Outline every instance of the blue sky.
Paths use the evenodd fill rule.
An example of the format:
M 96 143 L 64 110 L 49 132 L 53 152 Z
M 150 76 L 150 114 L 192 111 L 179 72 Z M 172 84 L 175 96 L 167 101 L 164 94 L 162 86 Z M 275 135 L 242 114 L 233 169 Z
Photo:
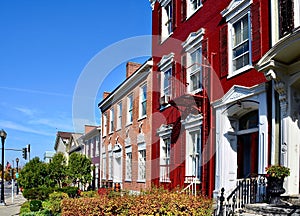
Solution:
M 85 0 L 1 0 L 0 5 L 0 90 L 1 94 L 0 105 L 0 129 L 3 128 L 8 134 L 5 144 L 5 148 L 20 149 L 31 143 L 31 157 L 37 156 L 43 159 L 44 152 L 53 150 L 55 138 L 57 131 L 73 131 L 72 114 L 72 102 L 74 90 L 81 73 L 94 56 L 102 50 L 119 41 L 136 36 L 151 34 L 151 8 L 148 0 L 119 0 L 115 1 Z M 122 82 L 125 77 L 125 67 L 121 61 L 119 66 L 114 70 L 114 74 L 107 79 L 100 88 L 94 105 L 96 116 L 100 114 L 96 107 L 104 90 L 110 91 Z M 21 152 L 13 151 L 5 151 L 5 161 L 11 162 L 17 157 L 21 158 L 20 165 L 24 165 Z M 100 124 L 97 120 L 94 124 Z M 143 61 L 143 58 L 137 60 Z

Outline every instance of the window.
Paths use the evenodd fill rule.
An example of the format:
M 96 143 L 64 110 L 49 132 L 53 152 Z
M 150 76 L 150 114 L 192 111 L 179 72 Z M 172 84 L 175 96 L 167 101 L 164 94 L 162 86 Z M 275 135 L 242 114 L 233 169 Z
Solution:
M 145 83 L 144 85 L 140 87 L 140 117 L 142 117 L 146 116 L 147 112 L 147 86 Z
M 172 125 L 162 125 L 159 129 L 158 127 L 157 134 L 159 135 L 160 139 L 160 181 L 162 182 L 166 182 L 170 181 L 170 157 L 171 145 L 171 141 Z
M 202 148 L 201 144 L 202 118 L 203 118 L 201 114 L 196 115 L 190 114 L 182 121 L 182 123 L 187 131 L 186 136 L 186 176 L 185 181 L 186 183 L 190 183 L 195 177 L 198 183 L 199 181 L 200 183 L 201 175 L 202 160 L 201 158 Z
M 161 31 L 162 41 L 165 39 L 172 33 L 173 29 L 173 1 L 171 0 L 166 0 L 162 2 L 161 22 Z
M 173 65 L 174 53 L 171 53 L 168 55 L 163 56 L 161 60 L 158 64 L 159 69 L 161 73 L 161 93 L 160 104 L 163 105 L 167 104 L 171 97 L 172 93 L 172 71 Z
M 103 136 L 106 136 L 107 134 L 106 135 L 107 131 L 107 115 L 105 112 L 103 115 L 103 120 L 102 124 L 103 128 L 102 132 Z
M 191 143 L 188 144 L 190 148 L 189 149 L 189 154 L 191 165 L 192 170 L 191 171 L 191 175 L 196 177 L 196 178 L 200 180 L 201 172 L 201 142 L 200 129 L 199 127 L 199 131 L 196 131 L 192 132 L 189 134 Z
M 167 96 L 170 96 L 171 94 L 171 82 L 172 72 L 172 68 L 170 68 L 164 72 L 163 77 L 163 94 Z
M 133 94 L 132 94 L 128 96 L 127 99 L 127 107 L 128 111 L 127 116 L 127 122 L 128 124 L 132 123 L 133 119 L 133 111 L 132 113 L 133 109 Z
M 102 163 L 103 169 L 102 167 L 103 171 L 103 174 L 102 179 L 106 179 L 106 155 L 104 152 L 102 155 Z
M 186 2 L 187 6 L 186 11 L 187 9 L 187 16 L 189 17 L 195 13 L 202 5 L 202 1 L 200 0 L 187 0 Z
M 138 145 L 138 180 L 142 180 L 142 181 L 146 179 L 146 144 L 144 143 L 142 143 Z
M 128 148 L 127 146 L 125 150 L 126 152 L 126 175 L 125 180 L 130 181 L 131 181 L 132 175 L 132 149 L 130 145 Z
M 166 138 L 161 140 L 161 149 L 160 153 L 161 153 L 160 159 L 161 175 L 161 181 L 169 181 L 170 167 L 170 150 L 171 140 L 170 138 Z
M 188 92 L 195 94 L 202 90 L 202 85 L 202 42 L 204 35 L 204 29 L 201 28 L 201 29 L 196 32 L 192 32 L 184 43 L 182 43 L 183 48 L 186 52 L 187 62 L 182 64 L 186 64 L 187 82 L 188 86 L 187 87 Z
M 109 179 L 112 180 L 113 176 L 113 155 L 112 151 L 109 151 Z
M 94 141 L 93 143 L 94 140 L 93 139 L 89 139 L 90 149 L 90 157 L 93 158 L 93 157 L 94 151 L 93 153 L 94 149 Z
M 250 8 L 251 0 L 246 0 L 244 1 L 233 1 L 226 9 L 221 12 L 222 16 L 225 17 L 228 24 L 228 66 L 229 76 L 233 76 L 252 68 L 251 37 L 251 29 L 250 20 L 251 22 L 250 13 Z
M 232 36 L 233 40 L 232 49 L 233 67 L 233 71 L 238 71 L 236 70 L 240 69 L 245 66 L 250 64 L 250 38 L 249 19 L 250 19 L 248 14 L 236 22 L 232 25 Z
M 95 156 L 99 156 L 99 149 L 100 147 L 99 136 L 96 136 L 95 140 L 96 138 L 96 147 Z
M 89 143 L 87 143 L 86 146 L 86 152 L 85 154 L 88 158 L 89 156 Z
M 117 129 L 121 129 L 122 127 L 122 102 L 120 102 L 119 104 L 118 102 L 117 109 Z
M 114 110 L 115 109 L 111 108 L 110 113 L 110 132 L 113 132 L 114 130 Z

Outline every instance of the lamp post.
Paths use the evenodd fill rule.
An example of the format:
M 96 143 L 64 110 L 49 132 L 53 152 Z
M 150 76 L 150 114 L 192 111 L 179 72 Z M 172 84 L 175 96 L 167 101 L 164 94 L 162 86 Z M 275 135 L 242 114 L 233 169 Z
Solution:
M 2 170 L 1 179 L 2 177 L 1 186 L 1 190 L 0 205 L 5 205 L 4 194 L 4 144 L 7 134 L 3 129 L 0 131 L 0 135 L 2 144 Z
M 17 165 L 16 170 L 17 168 L 16 173 L 16 181 L 17 179 L 16 186 L 16 193 L 18 196 L 19 191 L 18 182 L 18 174 L 19 176 L 18 170 L 19 172 L 18 168 L 19 158 L 16 158 L 16 167 Z

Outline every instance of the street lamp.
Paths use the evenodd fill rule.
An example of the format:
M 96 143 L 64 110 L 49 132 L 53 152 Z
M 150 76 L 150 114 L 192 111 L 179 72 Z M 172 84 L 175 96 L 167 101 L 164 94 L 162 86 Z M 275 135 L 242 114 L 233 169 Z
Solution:
M 18 175 L 19 177 L 18 168 L 19 158 L 16 158 L 16 167 L 17 165 L 16 170 L 17 168 L 16 173 L 16 178 L 17 182 L 16 187 L 16 192 L 17 196 L 19 192 L 18 181 Z
M 0 135 L 2 144 L 2 170 L 1 179 L 2 177 L 1 186 L 1 190 L 0 205 L 5 205 L 4 194 L 4 144 L 7 134 L 3 129 L 0 131 Z

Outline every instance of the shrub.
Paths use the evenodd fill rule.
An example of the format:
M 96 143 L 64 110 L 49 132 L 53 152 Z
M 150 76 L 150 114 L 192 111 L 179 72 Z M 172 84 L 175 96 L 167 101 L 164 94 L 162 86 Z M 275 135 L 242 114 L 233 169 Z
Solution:
M 40 187 L 38 188 L 24 189 L 23 191 L 23 195 L 26 199 L 31 200 L 41 200 L 43 201 L 48 199 L 50 192 L 51 194 L 54 190 L 55 189 L 44 187 Z
M 95 197 L 97 193 L 94 191 L 83 191 L 85 192 L 81 192 L 80 195 L 82 197 L 91 197 L 89 198 L 94 197 Z
M 61 212 L 61 200 L 62 200 L 70 197 L 65 193 L 61 192 L 53 192 L 53 193 L 49 195 L 49 201 L 44 204 L 45 207 L 43 208 L 48 209 L 54 214 L 56 214 Z
M 206 197 L 200 196 L 192 196 L 185 194 L 181 194 L 177 192 L 171 192 L 158 189 L 156 190 L 148 191 L 139 195 L 131 195 L 125 194 L 122 196 L 118 195 L 110 196 L 102 196 L 91 198 L 69 199 L 62 200 L 62 216 L 76 215 L 149 215 L 200 215 L 204 216 L 212 214 L 212 201 Z
M 79 191 L 78 187 L 75 187 L 70 186 L 66 187 L 60 188 L 58 190 L 59 192 L 63 192 L 67 194 L 69 194 L 67 195 L 71 198 L 74 198 L 78 196 L 79 195 L 78 192 Z
M 42 201 L 38 200 L 34 200 L 30 201 L 30 210 L 34 212 L 39 211 L 42 207 Z
M 20 215 L 24 213 L 26 213 L 30 212 L 30 203 L 31 202 L 27 201 L 23 203 L 20 209 Z

